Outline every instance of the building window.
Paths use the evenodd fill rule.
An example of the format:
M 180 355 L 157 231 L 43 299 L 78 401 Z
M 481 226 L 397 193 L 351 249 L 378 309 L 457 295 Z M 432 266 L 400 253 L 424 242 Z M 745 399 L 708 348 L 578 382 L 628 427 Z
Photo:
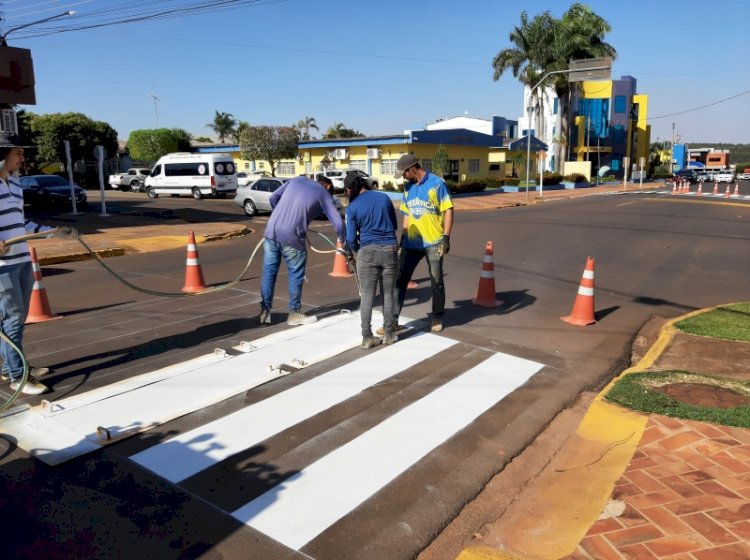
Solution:
M 381 174 L 386 175 L 395 175 L 397 169 L 396 166 L 398 160 L 394 159 L 389 160 L 381 160 Z
M 627 109 L 627 96 L 615 96 L 614 103 L 614 113 L 625 113 Z
M 365 160 L 351 160 L 349 166 L 351 169 L 355 169 L 360 170 L 366 172 L 367 170 L 367 161 Z
M 310 161 L 306 161 L 305 164 L 305 174 L 307 174 L 308 175 L 313 173 L 312 162 Z
M 263 170 L 264 168 L 264 164 L 265 166 L 264 161 L 263 163 L 262 161 L 258 163 L 258 168 L 259 170 Z
M 245 163 L 244 161 L 244 168 L 247 170 L 251 169 L 250 168 L 250 162 L 246 161 Z
M 498 163 L 493 163 L 489 164 L 489 169 L 490 171 L 499 172 L 500 170 L 500 164 Z
M 553 114 L 556 115 L 558 114 L 559 98 L 555 97 L 553 100 Z
M 613 171 L 620 171 L 621 167 L 621 160 L 617 159 L 612 159 L 611 162 L 611 167 Z
M 280 162 L 277 169 L 278 173 L 283 176 L 293 176 L 295 173 L 295 162 Z
M 478 174 L 480 170 L 480 160 L 478 159 L 469 159 L 468 164 L 468 173 L 473 174 Z
M 432 159 L 422 159 L 420 163 L 421 166 L 425 171 L 430 172 L 432 171 Z
M 591 139 L 601 138 L 609 136 L 608 123 L 609 103 L 609 99 L 591 98 L 579 99 L 578 115 L 585 117 L 584 125 L 584 129 Z

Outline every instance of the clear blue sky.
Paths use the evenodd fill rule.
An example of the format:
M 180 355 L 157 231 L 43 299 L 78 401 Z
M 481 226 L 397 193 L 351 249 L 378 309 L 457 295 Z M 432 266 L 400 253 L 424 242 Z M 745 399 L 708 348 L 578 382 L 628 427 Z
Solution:
M 571 1 L 503 0 L 364 1 L 360 0 L 263 0 L 216 12 L 37 37 L 29 36 L 54 24 L 75 26 L 93 11 L 140 4 L 156 9 L 159 3 L 130 0 L 0 0 L 4 30 L 71 9 L 79 14 L 9 34 L 8 45 L 31 48 L 35 64 L 37 105 L 24 107 L 36 113 L 79 112 L 111 124 L 125 140 L 133 129 L 156 127 L 154 92 L 158 97 L 158 126 L 183 128 L 196 135 L 212 135 L 207 126 L 217 109 L 256 125 L 289 125 L 306 116 L 314 117 L 322 131 L 339 121 L 368 135 L 398 133 L 439 119 L 466 114 L 487 119 L 494 114 L 517 120 L 522 113 L 522 88 L 510 73 L 495 83 L 490 62 L 498 51 L 509 46 L 508 36 L 524 8 L 532 16 L 549 9 L 557 18 L 571 5 Z M 681 141 L 750 143 L 750 93 L 700 110 L 692 110 L 750 90 L 750 3 L 746 0 L 633 0 L 627 1 L 597 0 L 586 3 L 613 26 L 605 39 L 619 51 L 612 76 L 631 75 L 637 79 L 639 93 L 649 94 L 652 140 L 672 138 L 672 122 Z M 663 118 L 653 118 L 684 111 L 690 112 Z M 179 0 L 186 5 L 197 0 Z

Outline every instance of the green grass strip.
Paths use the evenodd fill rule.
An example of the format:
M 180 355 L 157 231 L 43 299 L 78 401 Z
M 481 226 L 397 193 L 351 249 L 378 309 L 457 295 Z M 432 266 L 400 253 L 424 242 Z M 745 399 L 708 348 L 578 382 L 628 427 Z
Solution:
M 658 392 L 653 388 L 673 383 L 702 383 L 730 389 L 750 397 L 750 383 L 675 370 L 657 372 L 637 372 L 625 376 L 617 382 L 604 398 L 609 401 L 634 410 L 649 413 L 655 413 L 667 416 L 737 427 L 750 428 L 750 405 L 731 408 L 713 408 L 682 403 Z
M 696 315 L 675 323 L 675 327 L 685 333 L 719 339 L 750 342 L 750 303 L 739 303 L 718 308 Z

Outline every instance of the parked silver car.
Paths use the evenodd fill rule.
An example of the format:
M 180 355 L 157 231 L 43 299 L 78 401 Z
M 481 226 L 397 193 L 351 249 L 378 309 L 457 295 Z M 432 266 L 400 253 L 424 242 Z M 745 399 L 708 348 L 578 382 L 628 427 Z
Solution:
M 272 208 L 270 202 L 271 195 L 289 179 L 285 178 L 267 177 L 256 180 L 246 186 L 238 187 L 234 201 L 234 203 L 242 207 L 248 216 L 252 216 L 256 214 L 260 211 L 271 212 Z

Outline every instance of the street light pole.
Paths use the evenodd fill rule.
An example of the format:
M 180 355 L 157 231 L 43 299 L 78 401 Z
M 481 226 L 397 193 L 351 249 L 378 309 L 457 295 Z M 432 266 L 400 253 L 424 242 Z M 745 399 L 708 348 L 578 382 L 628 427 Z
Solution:
M 74 15 L 78 12 L 69 10 L 62 13 L 39 20 L 24 24 L 10 29 L 6 32 L 0 36 L 0 46 L 7 46 L 6 37 L 11 33 L 21 29 L 63 17 Z

